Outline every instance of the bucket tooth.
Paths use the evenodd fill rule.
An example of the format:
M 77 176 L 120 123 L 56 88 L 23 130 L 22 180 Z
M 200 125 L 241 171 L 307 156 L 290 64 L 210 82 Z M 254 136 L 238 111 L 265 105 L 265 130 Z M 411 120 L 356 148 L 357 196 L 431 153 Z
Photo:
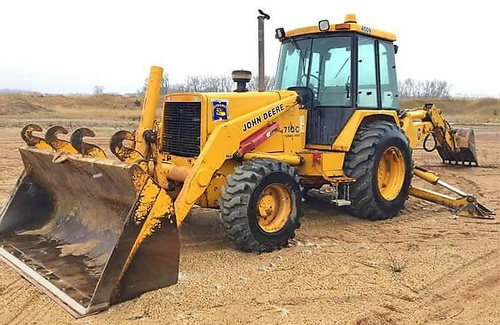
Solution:
M 71 136 L 70 141 L 71 145 L 81 154 L 85 157 L 90 157 L 104 159 L 106 158 L 106 154 L 101 148 L 96 145 L 84 142 L 82 137 L 95 137 L 95 133 L 91 130 L 87 128 L 80 128 L 75 130 Z
M 110 144 L 110 150 L 118 159 L 127 163 L 134 163 L 140 160 L 143 160 L 144 158 L 138 151 L 127 146 L 123 144 L 124 141 L 128 141 L 132 142 L 132 147 L 134 147 L 135 139 L 134 134 L 126 130 L 122 130 L 117 132 L 111 137 Z
M 46 142 L 56 151 L 61 153 L 74 154 L 78 154 L 78 151 L 73 147 L 69 141 L 63 140 L 57 137 L 58 134 L 68 134 L 68 130 L 61 126 L 52 126 L 46 131 L 45 138 Z
M 112 304 L 136 297 L 142 293 L 171 285 L 177 282 L 179 264 L 179 239 L 172 199 L 140 166 L 69 155 L 64 163 L 53 163 L 53 157 L 58 153 L 30 148 L 21 148 L 20 152 L 25 168 L 10 199 L 0 215 L 0 258 L 57 302 L 74 316 L 79 317 L 106 309 Z
M 45 139 L 33 135 L 33 132 L 42 132 L 43 130 L 39 125 L 35 124 L 29 124 L 25 126 L 24 126 L 21 132 L 21 137 L 26 144 L 31 147 L 35 147 L 39 149 L 48 150 L 52 150 L 52 148 L 47 142 Z

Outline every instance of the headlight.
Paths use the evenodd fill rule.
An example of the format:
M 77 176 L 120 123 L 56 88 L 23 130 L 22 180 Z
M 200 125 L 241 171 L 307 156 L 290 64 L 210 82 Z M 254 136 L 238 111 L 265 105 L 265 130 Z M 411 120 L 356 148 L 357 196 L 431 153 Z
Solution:
M 320 22 L 319 20 L 318 26 L 320 31 L 328 31 L 330 29 L 330 25 L 328 20 L 321 20 Z
M 283 40 L 281 39 L 285 38 L 285 32 L 284 28 L 278 28 L 277 30 L 276 28 L 275 34 L 275 38 L 276 38 L 280 40 Z

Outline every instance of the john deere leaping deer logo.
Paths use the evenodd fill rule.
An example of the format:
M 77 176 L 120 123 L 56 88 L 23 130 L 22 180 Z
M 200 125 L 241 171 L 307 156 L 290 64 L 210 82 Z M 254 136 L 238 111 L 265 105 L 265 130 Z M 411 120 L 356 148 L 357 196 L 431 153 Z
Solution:
M 215 99 L 213 100 L 212 101 L 212 117 L 213 121 L 227 121 L 229 116 L 228 107 L 228 100 L 225 100 Z

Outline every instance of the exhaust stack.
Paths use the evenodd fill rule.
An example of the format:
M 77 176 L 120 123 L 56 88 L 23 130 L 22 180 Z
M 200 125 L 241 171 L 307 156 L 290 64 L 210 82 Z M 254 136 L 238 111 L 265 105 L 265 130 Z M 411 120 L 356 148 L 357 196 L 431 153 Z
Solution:
M 258 11 L 260 15 L 257 17 L 258 21 L 258 91 L 261 92 L 265 90 L 265 84 L 264 80 L 265 76 L 264 47 L 264 20 L 269 20 L 270 16 L 259 9 Z

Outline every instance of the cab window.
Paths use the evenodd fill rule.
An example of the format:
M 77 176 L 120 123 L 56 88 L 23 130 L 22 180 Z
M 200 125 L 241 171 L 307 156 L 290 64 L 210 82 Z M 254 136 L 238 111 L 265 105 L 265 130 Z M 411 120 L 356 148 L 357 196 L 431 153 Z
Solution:
M 395 59 L 394 46 L 392 43 L 384 41 L 379 41 L 379 54 L 380 76 L 381 100 L 382 108 L 388 108 L 399 109 L 400 105 L 399 100 L 399 96 L 397 83 Z
M 318 98 L 319 103 L 323 106 L 347 107 L 352 106 L 350 93 L 351 85 L 351 37 L 337 37 L 332 39 L 326 38 L 318 39 L 315 44 L 314 49 L 319 53 L 318 58 L 320 61 L 321 70 L 323 71 L 322 76 L 319 81 Z
M 283 44 L 281 49 L 276 80 L 276 89 L 287 89 L 288 87 L 305 85 L 302 83 L 307 80 L 307 76 L 309 68 L 309 62 L 311 43 L 311 39 L 305 39 L 292 42 L 291 41 Z
M 378 108 L 377 93 L 376 62 L 375 40 L 367 37 L 358 37 L 358 56 L 357 60 L 358 70 L 357 78 L 358 78 L 357 101 L 357 106 L 363 108 Z

